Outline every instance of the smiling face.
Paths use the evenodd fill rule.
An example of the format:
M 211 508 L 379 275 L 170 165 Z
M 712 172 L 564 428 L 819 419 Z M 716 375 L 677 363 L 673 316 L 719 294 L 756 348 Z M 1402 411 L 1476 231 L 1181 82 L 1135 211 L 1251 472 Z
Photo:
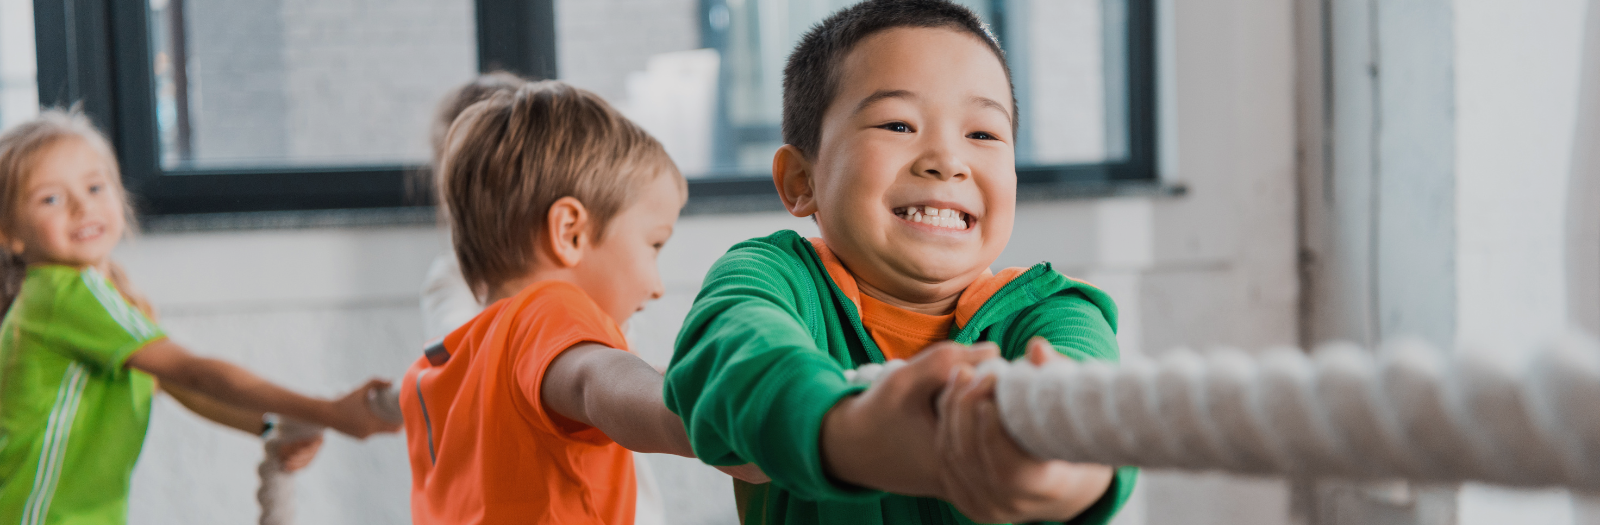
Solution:
M 39 152 L 28 175 L 12 218 L 13 227 L 5 239 L 7 249 L 20 254 L 28 264 L 49 263 L 82 266 L 97 266 L 103 264 L 122 236 L 126 227 L 125 206 L 115 179 L 115 171 L 104 153 L 78 137 L 67 137 L 59 140 Z
M 657 266 L 657 256 L 671 235 L 684 201 L 677 177 L 664 173 L 656 176 L 607 225 L 604 237 L 583 254 L 581 262 L 573 267 L 573 279 L 590 297 L 620 325 L 624 323 L 648 302 L 662 296 L 663 288 Z
M 808 163 L 815 215 L 829 247 L 859 280 L 865 293 L 887 295 L 878 299 L 903 305 L 951 302 L 987 269 L 1005 248 L 1013 227 L 1016 191 L 1011 93 L 1002 65 L 985 44 L 968 34 L 941 28 L 894 28 L 863 39 L 841 62 L 837 94 L 824 115 L 819 148 Z

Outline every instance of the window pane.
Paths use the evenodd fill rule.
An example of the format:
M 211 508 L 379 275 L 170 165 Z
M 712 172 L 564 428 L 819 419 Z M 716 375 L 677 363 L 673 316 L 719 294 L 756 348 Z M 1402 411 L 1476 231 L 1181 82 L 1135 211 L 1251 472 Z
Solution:
M 36 115 L 38 110 L 38 100 L 36 76 L 36 60 L 33 8 L 33 0 L 0 0 L 0 131 Z
M 1011 64 L 1021 113 L 1017 158 L 1019 166 L 1101 162 L 1122 157 L 1123 139 L 1112 139 L 1109 131 L 1125 129 L 1125 79 L 1123 72 L 1125 42 L 1123 34 L 1125 0 L 1004 0 L 1004 22 L 999 32 Z
M 561 0 L 557 1 L 559 67 L 562 78 L 600 93 L 661 139 L 682 170 L 691 177 L 763 175 L 769 170 L 772 154 L 780 144 L 782 67 L 800 35 L 825 16 L 856 0 Z M 1013 68 L 1022 116 L 1017 147 L 1019 167 L 1102 162 L 1121 158 L 1125 128 L 1124 0 L 963 0 L 963 4 L 974 9 L 1000 38 Z
M 428 129 L 435 106 L 446 91 L 473 78 L 477 64 L 472 0 L 249 0 L 150 0 L 150 26 L 161 153 L 164 168 L 198 168 L 426 164 L 429 158 Z

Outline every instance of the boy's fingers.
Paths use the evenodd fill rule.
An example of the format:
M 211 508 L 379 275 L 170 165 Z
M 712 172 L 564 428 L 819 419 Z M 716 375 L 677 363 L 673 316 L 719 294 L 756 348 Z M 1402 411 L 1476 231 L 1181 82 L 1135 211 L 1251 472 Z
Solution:
M 1045 364 L 1047 358 L 1046 354 L 1048 342 L 1041 337 L 1035 336 L 1029 340 L 1026 346 L 1026 357 L 1029 363 L 1035 366 L 1041 366 Z
M 985 498 L 990 504 L 993 518 L 999 521 L 1011 521 L 1019 511 L 1018 506 L 1019 498 L 1025 497 L 1027 487 L 1019 485 L 1026 463 L 1007 453 L 1002 447 L 1008 447 L 1009 437 L 1005 435 L 998 420 L 998 408 L 991 400 L 981 399 L 976 406 L 978 432 L 985 445 L 975 452 L 983 458 L 983 464 L 989 469 L 984 473 L 992 482 L 987 484 Z
M 959 369 L 951 369 L 946 375 L 947 377 L 945 385 L 938 395 L 936 403 L 936 416 L 942 419 L 948 416 L 953 405 L 954 400 L 960 384 L 959 379 Z M 942 427 L 945 423 L 941 422 Z

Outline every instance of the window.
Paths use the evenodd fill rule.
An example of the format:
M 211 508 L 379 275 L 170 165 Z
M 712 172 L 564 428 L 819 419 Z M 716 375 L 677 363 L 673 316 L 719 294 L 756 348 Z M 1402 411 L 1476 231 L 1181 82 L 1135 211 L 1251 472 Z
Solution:
M 705 193 L 771 192 L 768 171 L 773 151 L 780 145 L 782 67 L 798 38 L 817 21 L 855 0 L 560 0 L 555 3 L 561 78 L 601 93 L 660 138 L 696 188 Z M 1153 2 L 1146 0 L 957 0 L 979 14 L 1001 41 L 1013 70 L 1022 115 L 1017 154 L 1019 174 L 1025 184 L 1087 183 L 1154 179 Z
M 0 0 L 0 131 L 37 114 L 38 98 L 35 77 L 36 63 L 32 9 L 34 3 L 30 0 Z
M 429 121 L 441 95 L 481 70 L 503 69 L 538 78 L 558 77 L 596 91 L 659 137 L 691 181 L 691 204 L 742 201 L 767 209 L 777 206 L 766 171 L 779 140 L 781 68 L 800 33 L 850 0 L 267 0 L 242 4 L 212 0 L 71 0 L 37 3 L 40 94 L 47 105 L 78 101 L 114 137 L 128 182 L 146 214 L 425 206 L 427 189 L 406 183 L 427 170 Z M 1022 116 L 1018 145 L 1019 181 L 1037 187 L 1154 179 L 1153 0 L 960 0 L 981 15 L 1002 42 L 1013 67 Z M 0 52 L 7 48 L 8 22 L 0 22 Z M 0 0 L 3 7 L 27 0 Z
M 448 90 L 471 79 L 477 71 L 471 0 L 391 0 L 380 2 L 293 0 L 230 2 L 215 0 L 149 0 L 148 21 L 160 169 L 175 176 L 189 171 L 238 170 L 260 167 L 339 167 L 373 165 L 421 165 L 430 162 L 428 132 L 436 103 Z

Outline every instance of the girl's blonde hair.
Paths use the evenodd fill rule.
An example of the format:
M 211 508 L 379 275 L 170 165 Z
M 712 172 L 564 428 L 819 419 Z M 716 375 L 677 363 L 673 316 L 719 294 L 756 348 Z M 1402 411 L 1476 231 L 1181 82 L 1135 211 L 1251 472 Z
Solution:
M 110 171 L 110 180 L 116 195 L 122 200 L 128 233 L 136 229 L 134 210 L 123 187 L 114 151 L 109 141 L 77 107 L 67 109 L 55 108 L 45 109 L 36 117 L 0 133 L 0 233 L 7 237 L 17 237 L 17 210 L 21 208 L 24 189 L 42 153 L 62 140 L 76 138 L 102 154 Z M 16 298 L 26 274 L 25 264 L 20 255 L 9 251 L 10 246 L 0 246 L 0 315 L 4 315 Z M 134 293 L 120 269 L 113 262 L 110 274 L 114 284 L 140 309 L 148 311 L 148 303 Z

